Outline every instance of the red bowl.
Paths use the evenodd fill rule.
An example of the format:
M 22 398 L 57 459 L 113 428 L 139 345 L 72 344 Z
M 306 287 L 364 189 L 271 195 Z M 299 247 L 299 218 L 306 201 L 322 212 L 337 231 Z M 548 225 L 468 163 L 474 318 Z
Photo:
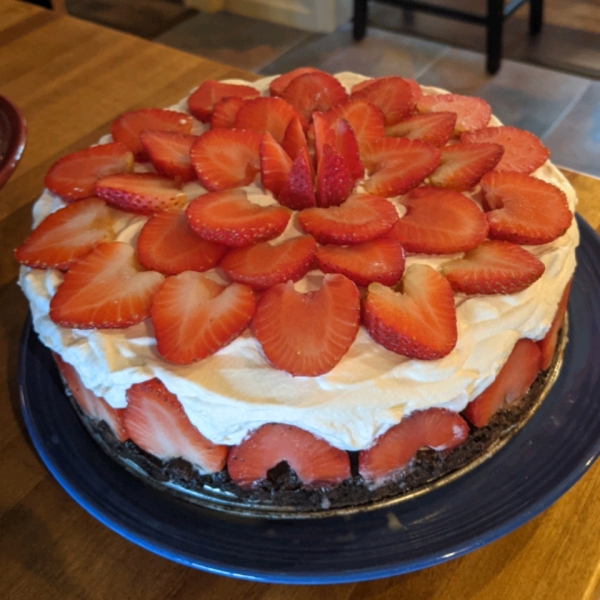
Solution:
M 4 97 L 0 95 L 0 188 L 2 188 L 11 176 L 21 157 L 25 146 L 27 135 L 27 129 L 26 122 L 21 112 L 14 104 Z

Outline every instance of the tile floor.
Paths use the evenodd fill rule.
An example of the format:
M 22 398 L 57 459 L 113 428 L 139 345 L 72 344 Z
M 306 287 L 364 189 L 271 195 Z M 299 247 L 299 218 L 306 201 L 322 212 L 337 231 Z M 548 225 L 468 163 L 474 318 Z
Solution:
M 597 0 L 581 0 L 564 10 L 564 0 L 546 0 L 546 21 L 540 35 L 532 40 L 527 34 L 527 6 L 521 9 L 505 24 L 504 58 L 500 72 L 491 77 L 484 71 L 484 33 L 481 27 L 419 13 L 410 18 L 400 9 L 370 1 L 368 34 L 359 44 L 352 41 L 351 22 L 328 34 L 316 34 L 224 12 L 206 14 L 185 8 L 182 0 L 66 0 L 70 14 L 123 30 L 170 46 L 265 75 L 280 73 L 306 64 L 331 72 L 351 70 L 372 76 L 398 74 L 417 79 L 420 83 L 442 87 L 458 93 L 478 95 L 489 101 L 502 122 L 533 131 L 548 145 L 557 164 L 600 177 L 600 8 Z M 477 0 L 434 0 L 439 3 L 454 2 L 471 9 L 482 4 Z

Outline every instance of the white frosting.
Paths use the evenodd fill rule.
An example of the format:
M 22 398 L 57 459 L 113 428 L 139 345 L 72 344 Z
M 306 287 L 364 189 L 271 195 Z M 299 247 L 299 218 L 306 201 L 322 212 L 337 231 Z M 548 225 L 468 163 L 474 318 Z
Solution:
M 330 372 L 318 377 L 294 377 L 269 365 L 250 329 L 214 355 L 190 366 L 168 365 L 157 353 L 151 320 L 123 330 L 82 330 L 59 327 L 49 319 L 49 303 L 63 277 L 59 271 L 22 268 L 19 282 L 30 303 L 34 327 L 42 342 L 76 368 L 84 384 L 116 409 L 126 406 L 125 392 L 131 385 L 157 376 L 178 397 L 192 423 L 212 442 L 232 445 L 240 442 L 250 430 L 270 421 L 297 425 L 341 448 L 354 451 L 369 446 L 373 440 L 412 411 L 434 406 L 460 411 L 492 382 L 518 338 L 542 339 L 549 328 L 562 292 L 575 270 L 574 250 L 580 240 L 575 220 L 567 232 L 549 245 L 526 247 L 546 265 L 543 277 L 521 293 L 505 296 L 456 296 L 458 332 L 457 347 L 446 357 L 433 361 L 408 360 L 375 344 L 362 326 L 347 355 Z M 146 218 L 115 212 L 115 231 L 119 240 L 134 243 Z M 570 208 L 574 211 L 577 197 L 569 182 L 548 162 L 532 175 L 556 185 L 566 193 Z M 65 205 L 46 189 L 33 208 L 34 226 L 50 213 Z M 254 202 L 264 205 L 276 202 L 256 184 L 245 188 Z M 410 256 L 406 263 L 422 262 L 437 267 L 458 255 L 439 257 Z M 313 272 L 295 286 L 300 290 L 318 288 L 321 274 Z M 346 73 L 337 76 L 348 89 L 365 77 Z M 189 200 L 206 191 L 196 182 L 184 186 Z M 280 240 L 301 234 L 294 219 Z M 264 94 L 271 78 L 253 84 Z M 209 274 L 219 281 L 225 277 L 217 268 Z M 187 111 L 185 100 L 172 108 Z M 151 165 L 139 165 L 136 170 L 152 170 Z M 195 122 L 195 132 L 200 133 L 204 126 Z M 442 91 L 429 88 L 426 93 Z M 105 136 L 100 143 L 111 140 Z

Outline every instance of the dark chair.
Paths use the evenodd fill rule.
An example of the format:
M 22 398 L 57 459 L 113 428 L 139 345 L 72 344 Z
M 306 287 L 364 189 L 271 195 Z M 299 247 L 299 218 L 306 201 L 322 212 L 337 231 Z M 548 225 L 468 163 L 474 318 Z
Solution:
M 432 4 L 425 2 L 409 0 L 379 0 L 384 3 L 402 8 L 409 11 L 416 10 L 430 13 L 444 17 L 470 22 L 485 26 L 487 30 L 487 38 L 486 49 L 487 53 L 486 68 L 490 74 L 496 73 L 500 68 L 502 53 L 502 43 L 503 23 L 509 17 L 525 2 L 530 2 L 529 21 L 529 31 L 532 36 L 540 32 L 543 20 L 543 0 L 511 0 L 505 5 L 504 0 L 487 0 L 487 11 L 485 15 Z M 354 0 L 354 19 L 353 36 L 356 41 L 363 39 L 366 33 L 366 29 L 368 13 L 368 0 Z

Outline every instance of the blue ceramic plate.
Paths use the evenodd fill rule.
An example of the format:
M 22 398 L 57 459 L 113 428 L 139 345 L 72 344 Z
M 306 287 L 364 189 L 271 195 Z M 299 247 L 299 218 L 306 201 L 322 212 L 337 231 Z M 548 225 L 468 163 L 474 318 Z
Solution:
M 158 491 L 129 474 L 110 459 L 89 436 L 65 396 L 63 388 L 49 351 L 40 344 L 28 321 L 22 335 L 19 373 L 22 409 L 31 438 L 48 469 L 74 500 L 100 521 L 130 541 L 164 557 L 192 567 L 237 578 L 280 583 L 330 583 L 359 581 L 391 576 L 428 567 L 472 551 L 516 529 L 552 504 L 584 474 L 600 453 L 600 411 L 597 404 L 600 391 L 600 360 L 597 353 L 600 325 L 600 240 L 588 224 L 579 218 L 582 240 L 578 253 L 578 267 L 569 302 L 569 339 L 561 373 L 545 402 L 512 441 L 491 458 L 459 479 L 429 493 L 396 506 L 343 517 L 301 520 L 273 520 L 229 516 L 185 502 Z

